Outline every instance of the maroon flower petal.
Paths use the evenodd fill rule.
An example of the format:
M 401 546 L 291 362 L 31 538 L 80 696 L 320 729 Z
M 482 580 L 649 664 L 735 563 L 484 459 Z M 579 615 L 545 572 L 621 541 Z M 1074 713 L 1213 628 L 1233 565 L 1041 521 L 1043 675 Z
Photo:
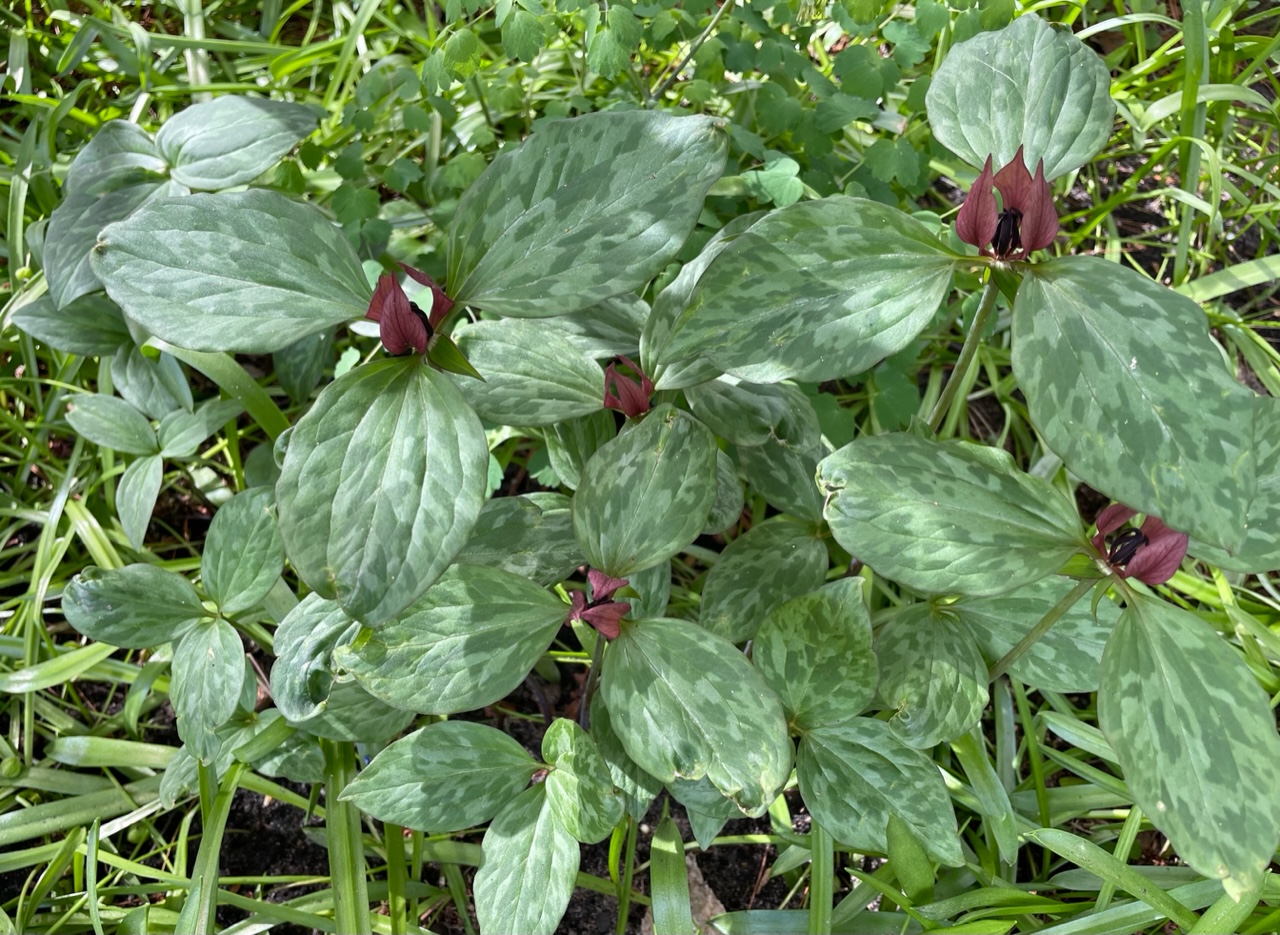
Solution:
M 630 603 L 609 601 L 599 606 L 593 607 L 585 611 L 581 618 L 592 626 L 602 635 L 608 639 L 616 639 L 620 632 L 620 622 L 629 612 L 631 608 Z
M 447 296 L 443 288 L 436 283 L 432 278 L 423 272 L 400 262 L 399 266 L 403 271 L 420 284 L 429 287 L 432 292 L 433 299 L 428 321 L 432 330 L 437 329 L 443 320 L 453 308 L 454 304 L 453 300 Z
M 1000 192 L 1002 200 L 1002 211 L 1015 210 L 1025 216 L 1029 206 L 1032 202 L 1034 193 L 1032 176 L 1025 165 L 1023 155 L 1023 148 L 1020 146 L 1013 160 L 1002 168 L 994 177 L 994 187 Z
M 566 622 L 582 619 L 583 613 L 587 610 L 588 604 L 587 599 L 584 593 L 580 591 L 574 591 L 571 595 L 571 608 L 566 618 Z
M 993 180 L 992 173 L 992 159 L 989 155 L 982 171 L 970 190 L 956 218 L 955 225 L 956 234 L 962 241 L 983 249 L 990 243 L 995 234 L 998 220 L 996 200 L 992 191 Z
M 624 357 L 617 357 L 606 367 L 602 403 L 603 407 L 619 410 L 630 418 L 634 418 L 648 411 L 650 407 L 650 398 L 654 390 L 654 384 L 635 363 Z M 622 363 L 626 365 L 638 376 L 639 380 L 627 376 L 619 372 L 619 367 Z
M 628 584 L 628 579 L 612 577 L 597 569 L 589 569 L 588 578 L 592 588 L 593 603 L 610 599 L 615 592 Z
M 1022 243 L 1026 254 L 1052 245 L 1059 228 L 1059 224 L 1051 190 L 1044 176 L 1042 159 L 1038 162 L 1035 176 L 1031 182 L 1031 191 L 1028 203 L 1024 209 L 1020 229 Z
M 382 274 L 379 278 L 367 310 L 365 318 L 377 322 L 381 322 L 385 308 L 393 299 L 394 293 L 400 289 L 394 276 L 387 274 Z
M 1148 517 L 1142 525 L 1141 530 L 1148 540 L 1148 544 L 1140 548 L 1125 568 L 1126 576 L 1133 577 L 1150 585 L 1157 585 L 1168 581 L 1178 569 L 1186 553 L 1188 545 L 1188 535 L 1171 530 L 1158 518 Z
M 1093 546 L 1105 555 L 1107 551 L 1105 544 L 1106 535 L 1118 529 L 1137 513 L 1136 511 L 1116 502 L 1109 506 L 1098 515 L 1096 523 L 1097 533 L 1091 540 Z

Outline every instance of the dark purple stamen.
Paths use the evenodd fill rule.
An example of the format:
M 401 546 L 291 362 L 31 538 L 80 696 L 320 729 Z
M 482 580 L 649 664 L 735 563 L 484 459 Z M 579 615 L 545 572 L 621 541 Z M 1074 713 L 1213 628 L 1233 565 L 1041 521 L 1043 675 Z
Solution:
M 1020 224 L 1023 216 L 1022 212 L 1015 208 L 1007 208 L 999 215 L 995 234 L 992 241 L 992 245 L 995 256 L 1000 257 L 1006 257 L 1021 249 Z
M 1114 535 L 1111 540 L 1111 547 L 1108 558 L 1111 565 L 1123 567 L 1133 558 L 1139 548 L 1148 545 L 1149 539 L 1140 529 L 1128 528 Z

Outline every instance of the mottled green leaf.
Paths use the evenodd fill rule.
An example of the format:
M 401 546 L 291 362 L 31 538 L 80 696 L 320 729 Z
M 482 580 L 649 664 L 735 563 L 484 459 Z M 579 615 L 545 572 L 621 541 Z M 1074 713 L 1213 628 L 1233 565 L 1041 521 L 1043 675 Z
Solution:
M 878 632 L 875 647 L 880 667 L 879 696 L 884 705 L 895 712 L 888 722 L 895 737 L 916 749 L 927 749 L 960 736 L 980 718 L 988 699 L 987 667 L 970 632 L 957 622 L 947 608 L 937 608 L 929 604 L 912 604 L 895 613 Z
M 789 777 L 792 752 L 781 704 L 764 680 L 733 645 L 686 621 L 657 619 L 624 623 L 620 636 L 609 644 L 599 686 L 614 729 L 630 757 L 647 772 L 664 781 L 706 777 L 749 815 L 763 814 Z
M 704 272 L 660 353 L 659 362 L 668 365 L 699 356 L 723 371 L 753 382 L 771 383 L 790 378 L 821 381 L 858 373 L 906 346 L 929 323 L 949 288 L 956 257 L 914 219 L 896 209 L 866 200 L 837 196 L 817 201 L 801 202 L 773 212 L 734 239 Z
M 782 518 L 776 518 L 754 526 L 729 544 L 707 576 L 702 592 L 699 621 L 703 628 L 734 643 L 739 643 L 753 638 L 762 622 L 773 609 L 788 599 L 818 588 L 823 584 L 828 564 L 827 550 L 812 526 Z
M 219 604 L 220 611 L 225 615 L 239 613 L 258 605 L 276 583 L 283 569 L 284 549 L 274 511 L 274 496 L 272 491 L 261 487 L 238 493 L 219 508 L 210 526 L 201 559 L 202 582 L 208 595 Z
M 116 505 L 122 528 L 131 546 L 136 550 L 141 550 L 147 529 L 163 479 L 163 459 L 157 455 L 151 455 L 131 461 L 121 478 L 116 493 Z
M 810 812 L 838 841 L 856 849 L 886 852 L 888 816 L 897 815 L 921 841 L 932 858 L 947 866 L 961 866 L 963 862 L 951 800 L 936 765 L 925 755 L 896 739 L 885 722 L 868 718 L 858 718 L 842 724 L 813 729 L 803 734 L 795 766 L 801 793 Z
M 277 380 L 295 403 L 303 403 L 319 384 L 326 366 L 332 363 L 334 330 L 330 329 L 319 333 L 309 335 L 282 348 L 272 354 Z
M 544 434 L 550 464 L 564 485 L 575 490 L 580 484 L 582 470 L 597 450 L 615 437 L 617 430 L 613 411 L 600 409 L 590 415 L 568 420 L 546 427 Z
M 402 611 L 429 588 L 466 542 L 486 496 L 489 455 L 483 429 L 450 378 L 411 357 L 378 361 L 349 371 L 326 388 L 292 430 L 277 487 L 280 528 L 290 561 L 307 584 L 368 626 L 376 626 Z
M 124 400 L 104 394 L 84 394 L 74 398 L 73 407 L 67 414 L 67 420 L 76 433 L 97 444 L 123 453 L 141 455 L 156 454 L 159 450 L 155 433 L 146 417 Z
M 714 502 L 703 530 L 703 534 L 715 534 L 723 532 L 738 522 L 744 507 L 744 494 L 743 485 L 737 475 L 737 470 L 731 458 L 721 450 L 716 451 L 716 493 Z
M 622 794 L 626 811 L 636 821 L 641 821 L 663 786 L 661 782 L 643 769 L 630 758 L 613 728 L 609 714 L 600 694 L 595 693 L 590 708 L 590 734 L 609 770 L 613 783 Z
M 623 293 L 636 291 L 668 264 L 695 225 L 706 190 L 722 171 L 728 142 L 714 119 L 634 111 L 601 113 L 544 124 L 524 144 L 503 151 L 461 199 L 449 231 L 447 284 L 451 295 L 461 303 L 515 317 L 542 317 L 566 314 Z
M 737 448 L 737 453 L 740 470 L 747 484 L 770 504 L 787 514 L 816 524 L 822 520 L 822 501 L 814 478 L 818 464 L 830 449 L 820 444 L 807 448 L 798 448 L 781 441 L 770 440 L 761 445 Z
M 1012 362 L 1035 425 L 1046 445 L 1085 483 L 1132 508 L 1158 516 L 1171 527 L 1233 552 L 1244 541 L 1246 510 L 1255 493 L 1255 463 L 1252 445 L 1253 395 L 1237 383 L 1225 367 L 1220 349 L 1210 339 L 1204 314 L 1197 305 L 1128 268 L 1099 258 L 1070 257 L 1035 265 L 1019 289 L 1014 309 Z
M 1092 692 L 1098 689 L 1103 648 L 1121 612 L 1113 601 L 1101 600 L 1094 611 L 1087 600 L 1082 600 L 1069 609 L 1009 670 L 1012 675 L 1032 687 L 1061 692 Z M 994 663 L 1002 658 L 1072 589 L 1074 581 L 1052 575 L 995 598 L 964 598 L 947 607 L 970 629 L 988 662 Z
M 616 599 L 627 601 L 632 605 L 628 615 L 634 620 L 664 616 L 670 598 L 672 567 L 670 562 L 661 562 L 642 571 L 631 573 L 628 577 L 628 586 L 616 592 Z
M 263 189 L 243 192 L 157 199 L 102 232 L 92 258 L 93 268 L 114 301 L 134 320 L 169 343 L 197 350 L 261 353 L 277 350 L 303 337 L 365 314 L 371 292 L 358 257 L 341 231 L 316 208 Z
M 422 713 L 445 714 L 475 709 L 503 698 L 523 680 L 563 624 L 568 608 L 560 599 L 527 580 L 497 569 L 455 564 L 408 610 L 336 651 L 334 659 L 376 697 L 401 708 Z
M 573 503 L 574 532 L 590 565 L 621 578 L 669 558 L 691 543 L 704 527 L 716 495 L 716 443 L 710 431 L 690 415 L 665 404 L 652 410 L 645 418 L 596 451 L 585 467 Z
M 446 721 L 432 724 L 386 747 L 343 791 L 341 798 L 380 820 L 435 834 L 450 833 L 482 825 L 522 791 L 539 765 L 517 741 L 491 726 L 464 721 Z
M 589 844 L 598 843 L 610 834 L 623 815 L 624 798 L 614 786 L 609 768 L 591 737 L 574 721 L 558 717 L 548 728 L 543 737 L 541 750 L 543 759 L 552 769 L 546 780 L 548 804 L 557 821 L 579 841 Z
M 59 308 L 48 294 L 15 310 L 11 318 L 14 325 L 40 342 L 60 351 L 88 356 L 105 356 L 114 354 L 121 344 L 132 339 L 119 308 L 105 296 L 96 294 L 83 296 Z
M 458 347 L 485 379 L 463 381 L 460 389 L 481 417 L 497 425 L 541 426 L 592 413 L 601 408 L 604 389 L 603 369 L 559 332 L 539 322 L 503 319 L 460 324 L 453 333 Z
M 153 565 L 134 564 L 118 569 L 105 569 L 89 566 L 71 580 L 63 592 L 62 610 L 68 622 L 86 637 L 126 648 L 150 648 L 178 638 L 207 613 L 193 587 L 181 576 Z
M 370 694 L 356 682 L 340 682 L 333 685 L 326 703 L 321 711 L 312 717 L 294 723 L 299 728 L 319 737 L 340 741 L 375 744 L 398 735 L 415 719 L 414 713 L 390 706 Z
M 1085 164 L 1109 139 L 1116 110 L 1110 96 L 1110 73 L 1098 55 L 1069 31 L 1056 29 L 1036 15 L 1023 15 L 998 32 L 984 32 L 953 47 L 934 76 L 926 98 L 929 122 L 937 140 L 975 167 L 981 167 L 989 154 L 998 168 L 1010 162 L 1021 144 L 1029 169 L 1043 158 L 1046 178 L 1053 179 Z
M 502 497 L 485 502 L 470 539 L 455 560 L 461 564 L 481 565 L 503 570 L 529 579 L 541 585 L 548 585 L 562 580 L 585 561 L 573 535 L 569 498 L 555 493 L 537 492 L 515 497 Z
M 816 415 L 808 398 L 800 388 L 790 384 L 761 385 L 739 381 L 728 376 L 686 389 L 685 395 L 691 411 L 714 432 L 731 443 L 741 446 L 760 446 L 772 441 L 782 441 L 799 448 L 810 448 L 819 441 L 820 431 Z
M 162 353 L 154 359 L 143 352 L 136 344 L 129 342 L 118 349 L 111 362 L 111 375 L 117 392 L 129 403 L 152 419 L 161 419 L 178 408 L 190 412 L 194 404 L 190 386 L 176 359 L 167 353 Z
M 235 419 L 243 410 L 242 403 L 231 399 L 210 399 L 192 412 L 181 409 L 171 412 L 160 420 L 157 433 L 162 455 L 167 458 L 187 458 L 195 454 L 202 442 L 228 422 Z
M 258 98 L 228 95 L 190 106 L 169 119 L 156 134 L 156 145 L 172 167 L 172 179 L 192 189 L 210 191 L 224 189 L 250 182 L 271 167 L 303 138 L 317 127 L 317 114 L 303 105 Z
M 542 320 L 545 326 L 568 335 L 573 344 L 595 361 L 620 355 L 639 360 L 640 335 L 650 312 L 648 304 L 635 295 L 628 294 L 613 297 L 581 311 Z
M 1189 550 L 1194 555 L 1229 571 L 1258 574 L 1280 568 L 1280 406 L 1273 397 L 1258 397 L 1254 402 L 1254 455 L 1257 468 L 1257 487 L 1246 513 L 1246 529 L 1243 542 L 1233 555 L 1217 547 L 1192 539 Z
M 65 200 L 53 211 L 44 237 L 43 262 L 51 300 L 59 308 L 98 288 L 100 283 L 90 266 L 90 252 L 104 226 L 128 217 L 137 207 L 152 197 L 186 194 L 186 189 L 166 180 L 167 165 L 145 130 L 125 120 L 108 121 L 70 165 L 64 185 Z
M 819 483 L 827 493 L 826 517 L 838 543 L 881 574 L 921 591 L 985 596 L 1008 591 L 1052 573 L 1084 544 L 1075 506 L 1045 480 L 1020 472 L 1006 452 L 961 441 L 935 442 L 904 433 L 860 438 L 824 459 L 819 466 Z
M 214 732 L 231 718 L 235 711 L 245 673 L 242 645 L 238 633 L 226 620 L 216 619 L 188 631 L 175 649 L 171 673 L 170 698 L 176 715 L 179 735 L 197 758 L 207 763 L 217 755 L 220 744 Z
M 676 278 L 655 296 L 651 313 L 646 321 L 641 337 L 641 362 L 647 374 L 651 376 L 659 390 L 688 388 L 718 377 L 721 371 L 699 357 L 666 365 L 665 348 L 699 281 L 713 261 L 737 237 L 763 216 L 765 212 L 755 212 L 732 220 L 713 235 L 697 257 L 684 264 Z
M 845 578 L 774 607 L 761 625 L 753 641 L 752 660 L 764 679 L 779 696 L 790 725 L 801 730 L 836 725 L 852 719 L 868 706 L 875 694 L 878 678 L 877 659 L 873 652 L 870 619 L 862 597 L 860 578 Z
M 348 641 L 359 626 L 347 616 L 335 602 L 324 599 L 313 592 L 292 608 L 281 622 L 274 635 L 274 652 L 277 658 L 271 672 L 271 689 L 276 705 L 290 721 L 300 722 L 317 715 L 325 707 L 333 685 L 331 659 L 333 651 L 341 641 Z
M 1203 620 L 1164 601 L 1134 593 L 1106 647 L 1098 696 L 1099 724 L 1123 767 L 1127 784 L 1145 815 L 1168 837 L 1181 858 L 1203 875 L 1221 880 L 1229 892 L 1240 892 L 1256 884 L 1273 856 L 1280 838 L 1280 800 L 1275 779 L 1280 763 L 1280 740 L 1267 696 L 1240 657 Z
M 483 860 L 473 882 L 477 917 L 482 933 L 526 933 L 530 935 L 550 935 L 556 931 L 574 889 L 580 858 L 580 848 L 577 841 L 556 819 L 547 797 L 545 784 L 538 784 L 524 791 L 501 811 L 485 833 L 482 844 Z

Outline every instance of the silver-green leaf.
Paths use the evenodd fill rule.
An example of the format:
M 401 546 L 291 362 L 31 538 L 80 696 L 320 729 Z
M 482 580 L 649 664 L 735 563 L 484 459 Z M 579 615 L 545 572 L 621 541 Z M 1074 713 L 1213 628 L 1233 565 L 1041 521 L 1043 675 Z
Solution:
M 776 797 L 790 774 L 792 751 L 781 703 L 760 675 L 731 644 L 684 620 L 655 619 L 623 623 L 621 635 L 610 643 L 601 676 L 600 690 L 614 729 L 631 759 L 652 775 L 664 781 L 706 777 L 747 814 L 761 815 Z
M 568 608 L 561 600 L 526 579 L 492 568 L 455 564 L 426 594 L 403 613 L 334 652 L 335 661 L 349 671 L 374 696 L 402 709 L 440 715 L 475 709 L 502 699 L 523 680 L 563 624 Z
M 593 844 L 606 838 L 621 819 L 624 811 L 624 798 L 614 786 L 609 768 L 592 739 L 575 721 L 557 717 L 548 728 L 543 737 L 541 753 L 551 770 L 546 780 L 548 803 L 560 824 L 582 843 Z
M 938 442 L 903 433 L 860 438 L 821 461 L 818 482 L 827 492 L 826 518 L 838 543 L 878 572 L 917 590 L 935 594 L 955 592 L 981 596 L 1002 593 L 1052 573 L 1085 544 L 1074 505 L 1046 481 L 1019 471 L 1006 452 L 961 441 Z
M 177 639 L 208 613 L 194 588 L 182 576 L 154 565 L 134 564 L 118 569 L 103 569 L 96 566 L 88 566 L 65 587 L 62 600 L 62 609 L 67 621 L 81 633 L 91 638 L 125 648 L 147 648 Z
M 591 565 L 617 578 L 667 560 L 693 541 L 703 528 L 716 498 L 716 444 L 712 433 L 693 416 L 663 404 L 596 451 L 586 465 L 573 502 L 573 525 L 578 542 Z
M 1136 803 L 1157 827 L 1168 835 L 1179 856 L 1200 873 L 1222 881 L 1228 892 L 1239 893 L 1258 883 L 1280 842 L 1280 799 L 1275 780 L 1280 764 L 1280 739 L 1268 698 L 1243 660 L 1202 619 L 1167 602 L 1135 593 L 1108 642 L 1102 664 L 1102 680 L 1098 695 L 1099 724 L 1117 755 Z
M 283 569 L 284 550 L 274 510 L 274 493 L 267 488 L 255 488 L 237 494 L 219 508 L 210 526 L 201 560 L 202 581 L 209 596 L 217 602 L 223 615 L 239 613 L 259 604 L 276 583 Z
M 197 350 L 264 353 L 280 349 L 306 335 L 364 315 L 371 293 L 359 259 L 340 229 L 316 208 L 263 189 L 243 192 L 154 199 L 126 219 L 103 230 L 92 256 L 93 269 L 114 301 L 134 320 L 169 343 Z
M 1019 146 L 1025 146 L 1025 164 L 1033 171 L 1041 158 L 1049 180 L 1082 166 L 1104 146 L 1111 134 L 1116 108 L 1110 97 L 1110 73 L 1101 58 L 1068 30 L 1057 29 L 1034 14 L 1026 14 L 999 31 L 982 33 L 952 48 L 930 84 L 926 98 L 930 127 L 937 140 L 975 167 L 981 167 L 989 154 L 997 168 L 1011 162 Z
M 568 314 L 620 294 L 637 291 L 668 264 L 694 228 L 706 191 L 723 170 L 728 140 L 718 121 L 707 117 L 680 117 L 645 111 L 599 113 L 544 124 L 527 141 L 500 154 L 461 199 L 449 231 L 447 284 L 451 295 L 458 302 L 513 317 L 544 317 Z
M 1046 443 L 1083 482 L 1134 509 L 1156 515 L 1172 528 L 1234 553 L 1245 537 L 1246 514 L 1256 488 L 1253 445 L 1254 396 L 1235 381 L 1209 334 L 1205 315 L 1197 305 L 1131 269 L 1099 258 L 1070 257 L 1035 265 L 1020 286 L 1014 308 L 1012 362 L 1035 426 Z
M 839 196 L 800 203 L 772 212 L 734 240 L 713 260 L 694 288 L 687 305 L 659 353 L 659 363 L 666 366 L 701 356 L 720 370 L 759 384 L 791 378 L 818 382 L 858 373 L 907 346 L 933 318 L 948 290 L 957 257 L 916 220 L 898 210 L 867 200 Z
M 427 590 L 464 546 L 486 496 L 489 456 L 484 430 L 450 378 L 410 358 L 382 360 L 354 369 L 329 385 L 292 430 L 277 488 L 280 529 L 290 561 L 306 583 L 366 625 L 377 626 L 401 612 Z

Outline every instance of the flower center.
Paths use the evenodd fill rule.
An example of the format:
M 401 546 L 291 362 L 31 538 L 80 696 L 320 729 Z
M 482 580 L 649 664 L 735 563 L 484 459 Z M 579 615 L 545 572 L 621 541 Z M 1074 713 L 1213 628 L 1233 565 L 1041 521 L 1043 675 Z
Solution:
M 997 257 L 1006 257 L 1022 249 L 1019 226 L 1023 216 L 1021 211 L 1015 208 L 1007 208 L 999 215 L 996 231 L 992 241 L 994 253 Z
M 1138 529 L 1128 528 L 1117 534 L 1111 540 L 1111 547 L 1108 557 L 1109 564 L 1124 567 L 1134 556 L 1138 549 L 1148 544 L 1148 537 Z

